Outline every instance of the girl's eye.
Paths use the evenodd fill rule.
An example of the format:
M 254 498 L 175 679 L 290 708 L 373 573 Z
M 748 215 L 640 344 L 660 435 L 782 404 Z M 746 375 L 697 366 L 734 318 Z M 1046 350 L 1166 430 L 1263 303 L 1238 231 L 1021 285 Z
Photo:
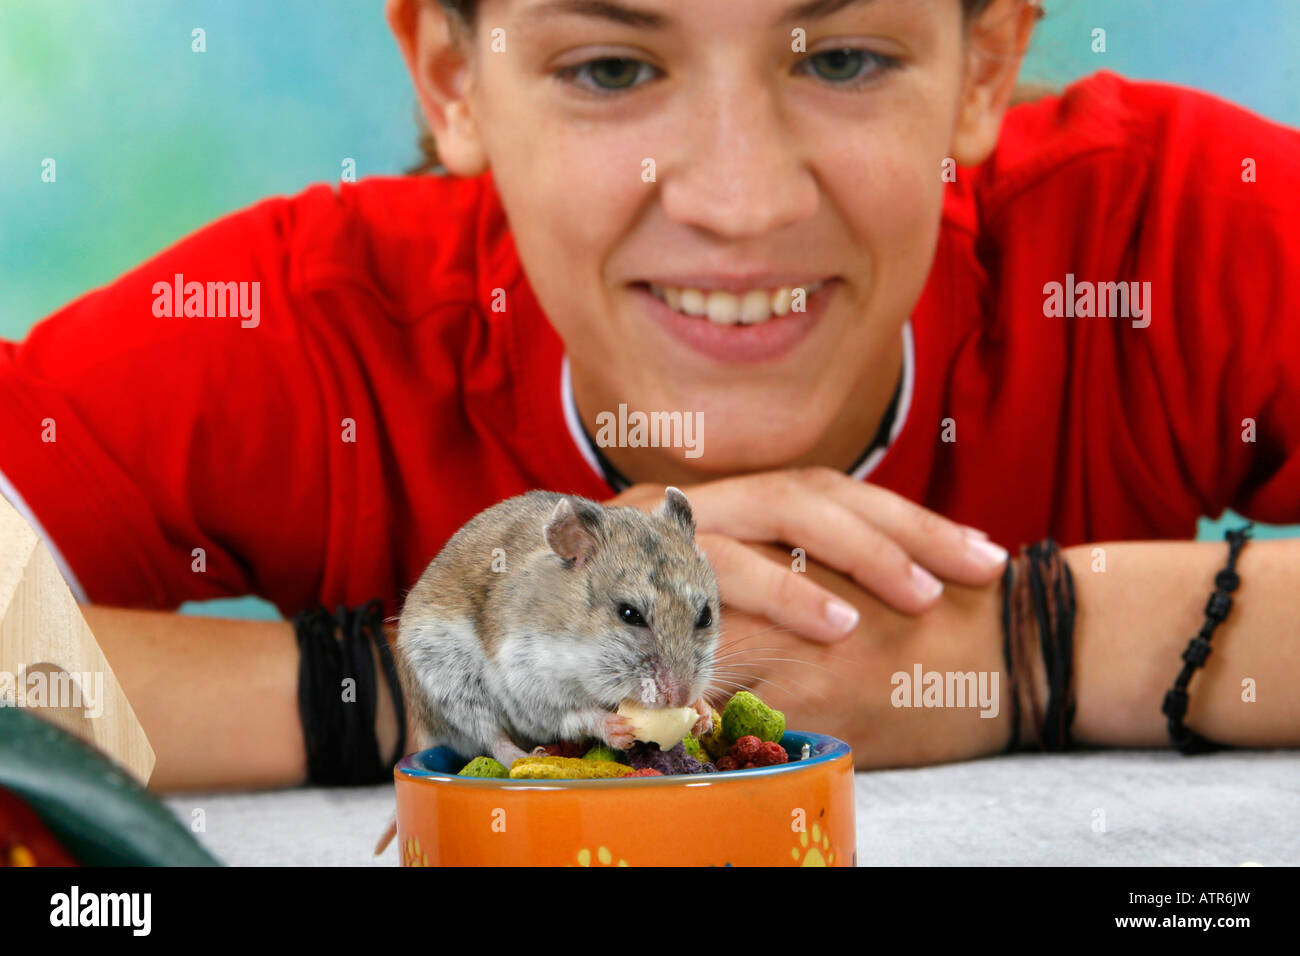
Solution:
M 886 70 L 897 68 L 901 63 L 897 58 L 863 49 L 844 48 L 824 51 L 813 54 L 801 61 L 800 65 L 817 77 L 833 85 L 852 88 L 868 83 Z
M 557 75 L 567 81 L 597 93 L 618 93 L 642 84 L 646 79 L 654 77 L 657 71 L 648 63 L 628 57 L 606 57 L 592 60 L 559 70 Z
M 711 611 L 707 604 L 702 610 L 696 622 L 696 628 L 707 628 L 712 624 Z
M 628 604 L 620 604 L 618 607 L 618 615 L 623 622 L 633 626 L 643 627 L 648 626 L 641 614 L 636 608 Z

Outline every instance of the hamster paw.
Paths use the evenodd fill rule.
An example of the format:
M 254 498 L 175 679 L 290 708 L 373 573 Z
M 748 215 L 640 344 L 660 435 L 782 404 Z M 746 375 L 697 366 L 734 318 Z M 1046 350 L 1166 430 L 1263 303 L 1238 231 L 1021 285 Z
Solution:
M 508 770 L 516 759 L 528 756 L 526 752 L 519 748 L 507 737 L 503 736 L 498 738 L 492 749 L 492 756 Z
M 635 738 L 635 728 L 631 721 L 626 717 L 613 712 L 608 712 L 603 717 L 601 723 L 601 735 L 607 744 L 615 749 L 624 750 L 630 748 Z
M 713 709 L 704 697 L 700 699 L 690 706 L 701 716 L 692 728 L 691 735 L 696 737 L 709 733 L 712 729 L 712 717 Z

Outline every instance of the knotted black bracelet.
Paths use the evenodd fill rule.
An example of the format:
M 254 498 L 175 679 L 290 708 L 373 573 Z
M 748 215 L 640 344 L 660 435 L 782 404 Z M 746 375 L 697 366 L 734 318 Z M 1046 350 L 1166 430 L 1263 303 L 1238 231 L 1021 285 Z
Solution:
M 1187 688 L 1194 671 L 1204 664 L 1211 651 L 1210 640 L 1214 630 L 1227 616 L 1232 606 L 1231 594 L 1240 585 L 1240 579 L 1235 570 L 1236 561 L 1249 536 L 1254 522 L 1248 522 L 1244 527 L 1225 532 L 1225 540 L 1230 544 L 1227 565 L 1215 575 L 1216 590 L 1210 595 L 1205 608 L 1206 619 L 1197 636 L 1192 638 L 1182 655 L 1184 666 L 1175 680 L 1173 688 L 1166 693 L 1161 710 L 1168 718 L 1168 730 L 1173 746 L 1186 755 L 1205 753 L 1227 748 L 1190 730 L 1183 722 L 1189 703 Z
M 391 767 L 404 752 L 406 725 L 404 703 L 394 660 L 383 633 L 382 604 L 376 600 L 352 611 L 340 605 L 335 616 L 319 607 L 301 612 L 292 619 L 300 651 L 299 688 L 299 711 L 306 747 L 309 782 L 319 785 L 340 786 L 382 782 L 390 779 Z M 380 758 L 375 726 L 378 700 L 375 670 L 369 644 L 375 643 L 392 698 L 400 732 L 394 757 L 386 763 Z M 352 679 L 351 694 L 346 693 L 343 682 Z M 341 640 L 335 636 L 336 629 L 343 635 Z

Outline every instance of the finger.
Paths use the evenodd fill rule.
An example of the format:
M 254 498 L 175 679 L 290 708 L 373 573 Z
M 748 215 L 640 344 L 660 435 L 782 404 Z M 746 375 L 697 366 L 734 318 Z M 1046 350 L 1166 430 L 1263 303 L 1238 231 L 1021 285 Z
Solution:
M 715 572 L 724 603 L 753 615 L 764 617 L 779 625 L 788 626 L 807 638 L 824 643 L 833 643 L 844 639 L 856 628 L 859 618 L 857 609 L 807 577 L 766 559 L 736 540 L 720 535 L 706 534 L 697 536 L 698 543 Z
M 771 483 L 765 493 L 770 505 L 761 508 L 731 509 L 728 517 L 736 537 L 764 543 L 777 540 L 797 549 L 849 577 L 890 606 L 904 613 L 917 614 L 931 607 L 941 596 L 944 585 L 911 557 L 904 547 L 829 495 L 809 490 L 808 484 L 793 473 Z
M 1008 552 L 976 529 L 970 529 L 912 501 L 902 495 L 874 484 L 857 480 L 831 469 L 812 468 L 802 470 L 798 476 L 808 487 L 821 490 L 895 542 L 919 565 L 941 578 L 970 586 L 990 584 L 1003 572 Z

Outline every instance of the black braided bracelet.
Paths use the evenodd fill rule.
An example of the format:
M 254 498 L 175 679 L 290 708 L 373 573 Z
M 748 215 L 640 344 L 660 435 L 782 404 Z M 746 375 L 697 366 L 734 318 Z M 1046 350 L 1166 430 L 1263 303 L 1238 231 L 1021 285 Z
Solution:
M 1003 753 L 1011 753 L 1019 749 L 1021 714 L 1018 688 L 1015 682 L 1015 672 L 1011 647 L 1010 609 L 1013 578 L 1013 558 L 1008 554 L 1002 577 L 1002 626 L 1004 637 L 1003 647 L 1007 678 L 1012 705 L 1012 734 Z
M 390 780 L 391 767 L 405 750 L 405 709 L 395 665 L 382 629 L 382 605 L 377 599 L 353 611 L 340 606 L 335 616 L 319 607 L 301 612 L 292 619 L 300 651 L 299 686 L 299 712 L 306 747 L 309 783 L 338 787 Z M 386 763 L 380 759 L 376 733 L 377 689 L 375 670 L 369 644 L 375 643 L 392 697 L 400 734 L 394 757 Z M 350 678 L 355 683 L 347 694 L 343 681 Z
M 1048 752 L 1069 750 L 1072 746 L 1071 728 L 1075 713 L 1072 680 L 1073 663 L 1074 591 L 1071 571 L 1060 555 L 1058 543 L 1050 537 L 1030 546 L 1028 552 L 1031 592 L 1038 624 L 1049 694 L 1043 722 L 1043 749 Z M 1050 589 L 1043 576 L 1055 566 L 1060 570 Z M 1055 616 L 1048 612 L 1049 601 Z
M 1197 636 L 1192 638 L 1182 655 L 1184 664 L 1171 689 L 1166 693 L 1161 710 L 1168 718 L 1168 730 L 1173 746 L 1187 755 L 1211 752 L 1225 747 L 1198 734 L 1186 727 L 1183 721 L 1189 702 L 1187 688 L 1194 671 L 1203 665 L 1211 652 L 1210 640 L 1214 630 L 1227 616 L 1232 606 L 1231 594 L 1241 583 L 1235 567 L 1239 554 L 1248 539 L 1254 523 L 1249 521 L 1244 527 L 1225 532 L 1225 540 L 1230 544 L 1227 565 L 1215 575 L 1216 590 L 1210 595 L 1205 608 L 1206 619 Z

